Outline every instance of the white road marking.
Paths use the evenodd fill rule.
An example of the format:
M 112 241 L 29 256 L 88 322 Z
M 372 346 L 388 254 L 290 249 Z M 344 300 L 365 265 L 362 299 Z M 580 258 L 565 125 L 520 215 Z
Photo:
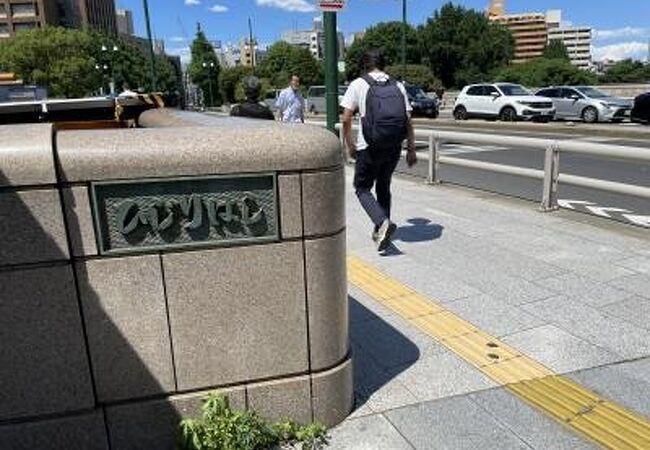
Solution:
M 629 222 L 643 227 L 650 228 L 650 216 L 646 215 L 636 215 L 631 211 L 625 209 L 613 207 L 606 207 L 600 206 L 595 203 L 590 201 L 578 200 L 558 199 L 558 205 L 562 208 L 574 210 L 580 209 L 584 211 L 601 217 L 610 219 L 615 218 L 621 218 Z M 576 208 L 580 206 L 582 208 Z
M 579 200 L 572 200 L 558 199 L 558 205 L 563 208 L 570 209 L 575 209 L 573 205 L 596 205 L 595 203 L 587 201 Z
M 636 215 L 627 214 L 623 214 L 623 217 L 630 221 L 631 222 L 644 227 L 650 228 L 650 216 Z
M 593 213 L 593 214 L 597 215 L 601 217 L 609 218 L 613 217 L 606 212 L 625 213 L 630 213 L 633 212 L 625 209 L 617 208 L 604 207 L 594 206 L 586 206 L 586 209 Z

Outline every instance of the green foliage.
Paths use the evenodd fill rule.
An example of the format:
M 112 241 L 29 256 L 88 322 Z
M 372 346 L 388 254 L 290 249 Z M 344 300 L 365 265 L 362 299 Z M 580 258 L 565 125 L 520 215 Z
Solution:
M 219 83 L 220 67 L 218 59 L 213 47 L 207 39 L 203 31 L 198 27 L 196 36 L 191 45 L 191 62 L 189 66 L 189 73 L 192 80 L 204 92 L 204 101 L 207 106 L 217 106 L 221 104 L 221 99 L 219 87 Z
M 319 85 L 324 83 L 324 75 L 322 64 L 315 60 L 309 49 L 291 45 L 285 42 L 277 42 L 268 48 L 266 57 L 261 63 L 259 69 L 259 74 L 263 77 L 268 79 L 274 88 L 283 88 L 288 86 L 291 75 L 295 74 L 299 75 L 303 86 Z
M 552 39 L 545 48 L 542 57 L 548 59 L 558 59 L 563 60 L 569 62 L 570 58 L 566 47 L 562 41 L 558 39 Z
M 225 68 L 221 73 L 221 93 L 225 102 L 228 103 L 235 103 L 238 101 L 236 97 L 238 88 L 241 84 L 241 82 L 245 77 L 253 74 L 253 67 L 237 66 L 230 68 Z
M 362 38 L 355 40 L 348 50 L 345 56 L 347 77 L 351 80 L 361 75 L 360 59 L 367 50 L 372 49 L 382 49 L 388 66 L 401 64 L 401 50 L 402 34 L 404 29 L 402 22 L 383 22 L 371 27 L 367 30 Z M 407 25 L 406 32 L 407 64 L 419 64 L 421 59 L 420 48 L 417 32 L 413 27 Z
M 50 96 L 73 98 L 88 96 L 103 87 L 107 90 L 110 80 L 114 79 L 118 90 L 126 82 L 130 87 L 151 90 L 148 68 L 148 60 L 143 50 L 132 42 L 102 35 L 88 30 L 69 29 L 60 27 L 44 27 L 18 33 L 14 38 L 0 41 L 0 65 L 13 72 L 30 84 L 36 84 L 46 87 Z M 158 56 L 156 64 L 158 83 L 158 90 L 167 91 L 177 90 L 178 79 L 173 66 L 164 56 Z M 108 50 L 103 51 L 102 46 Z
M 433 74 L 430 68 L 424 65 L 406 65 L 406 72 L 401 65 L 387 67 L 386 72 L 393 77 L 401 79 L 411 84 L 418 85 L 426 92 L 432 92 L 440 88 L 441 88 L 441 83 Z
M 511 66 L 502 70 L 497 76 L 497 81 L 511 82 L 533 87 L 540 87 L 552 85 L 587 85 L 596 83 L 596 77 L 591 73 L 578 68 L 561 59 L 553 59 L 539 58 L 532 61 L 522 64 Z
M 81 30 L 71 30 L 53 27 L 44 27 L 18 33 L 14 38 L 0 41 L 0 65 L 17 74 L 28 83 L 41 85 L 47 88 L 52 97 L 81 97 L 89 94 L 101 85 L 101 75 L 95 68 L 96 61 L 92 58 L 96 45 L 91 34 Z
M 600 81 L 604 83 L 625 83 L 646 82 L 650 82 L 650 64 L 645 64 L 640 61 L 635 61 L 630 59 L 626 59 L 616 63 L 601 77 Z
M 269 424 L 252 411 L 233 411 L 230 407 L 227 398 L 213 393 L 204 401 L 201 419 L 186 419 L 181 422 L 181 449 L 186 450 L 255 450 L 266 449 L 272 446 L 291 443 L 301 443 L 305 449 L 312 449 L 317 448 L 326 443 L 326 430 L 322 425 L 314 424 L 304 427 L 298 425 L 291 421 Z
M 461 87 L 466 84 L 489 79 L 491 74 L 508 63 L 514 55 L 514 38 L 508 29 L 501 25 L 489 21 L 483 13 L 473 10 L 447 3 L 429 19 L 426 24 L 418 28 L 423 54 L 435 75 L 440 79 L 445 87 Z

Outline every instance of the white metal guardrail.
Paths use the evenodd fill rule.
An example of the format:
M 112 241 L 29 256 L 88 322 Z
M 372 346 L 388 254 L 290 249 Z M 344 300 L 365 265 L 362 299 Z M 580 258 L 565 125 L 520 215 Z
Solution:
M 415 129 L 416 140 L 426 142 L 428 146 L 428 171 L 427 182 L 431 184 L 440 183 L 440 165 L 444 164 L 524 177 L 543 181 L 543 190 L 541 211 L 550 211 L 558 209 L 558 183 L 650 199 L 650 187 L 636 185 L 574 175 L 560 173 L 560 153 L 573 153 L 646 162 L 650 162 L 650 149 L 646 148 L 614 145 L 556 139 L 529 138 L 517 136 L 508 136 L 480 133 Z M 545 165 L 544 170 L 533 169 L 446 156 L 440 154 L 441 146 L 446 143 L 488 145 L 504 146 L 545 151 Z M 340 133 L 342 146 L 344 145 L 342 133 Z M 353 125 L 353 130 L 358 130 L 358 125 Z M 337 124 L 337 129 L 341 131 L 341 124 Z

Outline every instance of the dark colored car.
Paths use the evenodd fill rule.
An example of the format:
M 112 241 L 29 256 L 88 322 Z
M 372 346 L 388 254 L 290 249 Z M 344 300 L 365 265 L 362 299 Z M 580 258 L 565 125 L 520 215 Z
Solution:
M 428 97 L 420 87 L 416 85 L 405 84 L 405 88 L 409 97 L 409 101 L 413 109 L 412 113 L 414 117 L 420 117 L 437 118 L 439 113 L 439 103 L 437 99 Z
M 632 121 L 646 124 L 650 124 L 650 92 L 637 96 L 634 101 L 634 106 L 631 112 L 631 119 Z

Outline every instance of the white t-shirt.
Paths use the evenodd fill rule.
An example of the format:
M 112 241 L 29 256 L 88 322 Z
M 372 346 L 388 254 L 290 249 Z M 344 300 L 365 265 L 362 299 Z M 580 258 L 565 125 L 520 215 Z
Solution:
M 356 78 L 349 86 L 340 103 L 341 107 L 354 111 L 358 108 L 360 117 L 365 117 L 366 102 L 367 94 L 370 88 L 369 84 L 362 78 Z M 363 136 L 362 125 L 362 121 L 359 121 L 359 129 L 356 148 L 358 150 L 365 150 L 368 146 Z M 378 70 L 369 73 L 370 76 L 376 80 L 385 82 L 390 78 L 388 74 Z M 409 114 L 412 110 L 404 85 L 400 82 L 396 82 L 404 97 L 406 106 L 406 110 Z

